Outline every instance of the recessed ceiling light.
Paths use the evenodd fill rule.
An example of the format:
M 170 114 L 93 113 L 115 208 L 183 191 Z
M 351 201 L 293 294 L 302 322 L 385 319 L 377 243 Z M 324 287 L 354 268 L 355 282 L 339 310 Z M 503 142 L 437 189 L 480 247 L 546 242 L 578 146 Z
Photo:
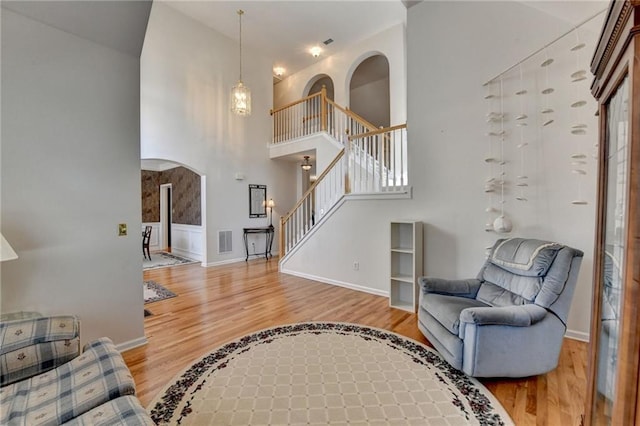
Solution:
M 276 76 L 281 77 L 286 71 L 286 69 L 282 67 L 278 66 L 273 68 L 273 71 Z
M 322 51 L 322 49 L 318 46 L 313 46 L 309 51 L 313 57 L 317 58 L 318 57 L 319 57 Z

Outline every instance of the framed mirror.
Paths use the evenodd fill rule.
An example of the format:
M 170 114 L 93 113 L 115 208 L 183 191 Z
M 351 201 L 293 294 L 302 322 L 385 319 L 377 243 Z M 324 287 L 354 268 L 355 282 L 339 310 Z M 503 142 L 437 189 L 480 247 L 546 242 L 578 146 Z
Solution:
M 249 218 L 258 218 L 267 217 L 266 208 L 266 185 L 261 185 L 249 184 Z

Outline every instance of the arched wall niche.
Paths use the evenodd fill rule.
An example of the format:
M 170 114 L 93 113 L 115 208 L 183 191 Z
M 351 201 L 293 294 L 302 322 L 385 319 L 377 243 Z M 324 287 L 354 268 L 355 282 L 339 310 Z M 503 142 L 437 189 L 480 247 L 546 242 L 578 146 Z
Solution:
M 387 127 L 391 126 L 390 119 L 390 71 L 389 62 L 386 56 L 379 52 L 371 51 L 360 56 L 352 65 L 347 74 L 346 91 L 348 95 L 349 107 L 352 111 L 366 119 L 377 127 Z

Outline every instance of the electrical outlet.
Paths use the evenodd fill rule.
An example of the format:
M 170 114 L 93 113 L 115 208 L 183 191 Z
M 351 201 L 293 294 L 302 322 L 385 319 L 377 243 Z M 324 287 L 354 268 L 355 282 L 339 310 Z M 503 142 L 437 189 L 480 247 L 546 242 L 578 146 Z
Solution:
M 353 266 L 353 270 L 358 271 L 359 269 L 359 263 L 358 261 L 354 261 Z
M 126 236 L 127 234 L 127 225 L 126 223 L 122 223 L 118 225 L 118 236 Z

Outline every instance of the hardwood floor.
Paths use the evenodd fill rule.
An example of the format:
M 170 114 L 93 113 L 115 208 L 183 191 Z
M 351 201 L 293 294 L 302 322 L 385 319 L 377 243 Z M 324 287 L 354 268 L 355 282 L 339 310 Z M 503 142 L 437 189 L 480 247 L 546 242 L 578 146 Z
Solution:
M 359 292 L 279 273 L 276 260 L 258 259 L 219 267 L 203 268 L 197 264 L 145 271 L 143 279 L 155 281 L 176 293 L 178 297 L 145 305 L 154 315 L 145 318 L 145 329 L 148 345 L 124 352 L 124 357 L 133 374 L 141 403 L 147 406 L 165 384 L 194 361 L 222 344 L 241 336 L 268 327 L 289 323 L 312 321 L 350 322 L 386 329 L 422 342 L 428 343 L 416 327 L 416 315 L 389 307 L 387 298 Z M 497 397 L 517 425 L 578 425 L 583 409 L 586 384 L 586 343 L 565 339 L 558 368 L 552 372 L 541 376 L 518 380 L 482 380 L 483 384 Z

